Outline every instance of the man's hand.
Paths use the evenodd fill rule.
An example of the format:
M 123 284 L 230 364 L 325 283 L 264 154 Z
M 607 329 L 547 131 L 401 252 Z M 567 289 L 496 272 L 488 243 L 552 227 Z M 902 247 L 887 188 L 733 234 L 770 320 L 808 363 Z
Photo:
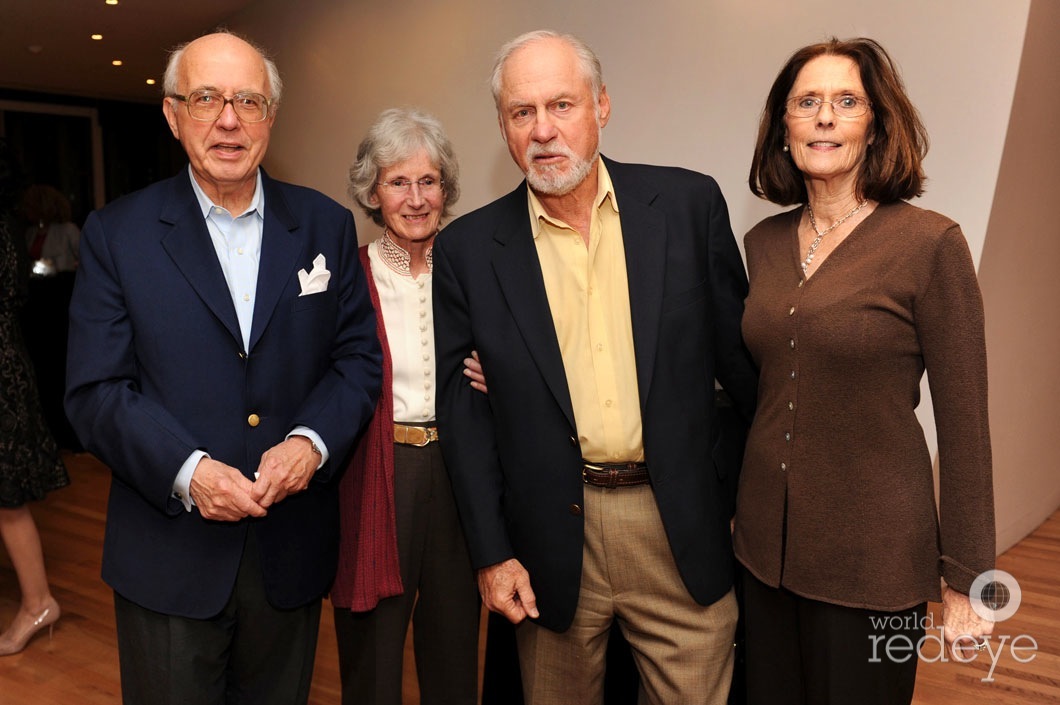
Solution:
M 515 625 L 527 617 L 537 618 L 539 613 L 536 607 L 536 598 L 530 585 L 529 574 L 517 559 L 512 559 L 477 570 L 478 587 L 483 601 L 487 608 L 504 616 Z
M 464 358 L 463 363 L 465 367 L 463 374 L 471 380 L 469 383 L 472 388 L 484 393 L 488 393 L 485 377 L 477 351 L 472 350 L 470 358 Z
M 304 436 L 295 435 L 266 451 L 262 456 L 257 473 L 257 478 L 252 487 L 251 497 L 262 506 L 266 508 L 284 499 L 289 495 L 305 490 L 320 462 L 321 455 L 313 449 L 312 441 Z
M 207 457 L 203 457 L 196 466 L 189 485 L 189 491 L 203 518 L 221 521 L 237 521 L 247 516 L 262 517 L 266 515 L 266 508 L 255 500 L 252 494 L 254 484 L 235 468 Z
M 976 645 L 984 643 L 986 637 L 992 633 L 994 622 L 982 619 L 973 609 L 968 596 L 945 587 L 943 591 L 943 617 L 945 638 L 956 658 L 960 657 L 958 650 L 969 656 L 977 651 Z

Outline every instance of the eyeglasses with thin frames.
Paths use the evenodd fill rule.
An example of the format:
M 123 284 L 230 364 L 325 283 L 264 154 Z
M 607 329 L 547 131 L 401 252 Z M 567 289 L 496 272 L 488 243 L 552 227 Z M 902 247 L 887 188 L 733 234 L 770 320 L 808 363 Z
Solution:
M 443 180 L 430 177 L 425 177 L 414 181 L 406 178 L 398 178 L 383 182 L 377 182 L 377 186 L 381 187 L 387 192 L 393 194 L 405 194 L 409 192 L 413 184 L 417 186 L 421 194 L 428 195 L 433 195 L 440 191 L 444 183 Z
M 261 122 L 268 118 L 272 101 L 261 94 L 253 92 L 238 92 L 231 98 L 226 98 L 221 92 L 209 90 L 196 90 L 186 96 L 173 93 L 170 97 L 185 103 L 189 114 L 193 119 L 201 121 L 214 121 L 220 117 L 226 105 L 231 104 L 238 119 L 245 123 L 254 123 Z
M 834 114 L 842 118 L 853 118 L 863 116 L 872 105 L 870 101 L 860 96 L 850 95 L 844 95 L 829 101 L 815 96 L 795 96 L 786 102 L 787 113 L 793 117 L 800 118 L 814 118 L 819 112 L 823 103 L 829 104 Z

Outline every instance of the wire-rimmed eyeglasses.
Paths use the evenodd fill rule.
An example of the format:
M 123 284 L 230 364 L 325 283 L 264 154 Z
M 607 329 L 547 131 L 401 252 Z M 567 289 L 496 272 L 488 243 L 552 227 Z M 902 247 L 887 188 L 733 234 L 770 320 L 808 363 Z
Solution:
M 795 96 L 786 102 L 787 113 L 793 117 L 800 118 L 808 118 L 815 117 L 820 110 L 822 104 L 826 103 L 830 105 L 833 112 L 836 116 L 843 118 L 855 118 L 865 114 L 872 105 L 870 101 L 864 97 L 853 95 L 845 95 L 829 100 L 824 100 L 818 96 Z
M 250 92 L 238 92 L 231 98 L 226 98 L 221 92 L 210 90 L 195 90 L 186 96 L 175 94 L 169 96 L 185 103 L 189 114 L 192 118 L 201 121 L 214 121 L 221 115 L 226 105 L 231 104 L 238 119 L 245 123 L 255 123 L 263 121 L 268 118 L 272 101 L 260 93 Z
M 437 193 L 445 182 L 443 180 L 432 177 L 425 177 L 414 181 L 406 178 L 397 178 L 382 182 L 377 182 L 377 186 L 381 187 L 389 193 L 396 194 L 404 194 L 409 192 L 413 184 L 416 184 L 421 194 L 425 194 L 429 195 Z

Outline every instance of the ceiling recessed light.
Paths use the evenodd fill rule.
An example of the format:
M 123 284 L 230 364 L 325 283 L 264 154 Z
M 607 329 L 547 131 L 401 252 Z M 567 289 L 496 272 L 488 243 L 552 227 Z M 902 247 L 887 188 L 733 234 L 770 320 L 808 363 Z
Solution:
M 122 60 L 114 60 L 111 62 L 113 66 L 122 66 L 123 63 Z
M 105 4 L 110 5 L 116 5 L 118 4 L 118 0 L 105 0 Z
M 98 34 L 94 34 L 90 35 L 91 39 L 96 40 L 98 41 L 103 39 L 103 35 L 96 33 Z
M 146 84 L 149 85 L 154 85 L 156 84 L 156 80 L 152 78 L 148 78 L 150 79 L 146 79 Z
M 29 45 L 27 48 L 28 51 L 33 54 L 37 54 L 41 53 L 45 48 L 41 45 Z

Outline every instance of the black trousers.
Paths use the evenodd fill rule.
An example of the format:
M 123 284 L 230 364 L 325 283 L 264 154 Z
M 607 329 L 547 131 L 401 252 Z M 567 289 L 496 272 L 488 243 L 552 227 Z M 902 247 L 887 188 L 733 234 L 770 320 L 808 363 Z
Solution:
M 882 612 L 846 607 L 801 597 L 781 588 L 773 588 L 762 583 L 745 569 L 741 569 L 743 583 L 747 703 L 753 705 L 908 705 L 912 699 L 918 660 L 916 646 L 924 633 L 925 603 L 899 612 Z
M 321 600 L 293 610 L 278 610 L 266 600 L 257 543 L 249 530 L 233 594 L 219 616 L 202 620 L 168 615 L 148 610 L 114 593 L 123 705 L 298 705 L 308 702 L 320 619 Z
M 334 616 L 344 705 L 401 705 L 404 647 L 410 619 L 413 626 L 413 642 L 421 705 L 477 705 L 478 640 L 481 603 L 448 475 L 437 442 L 422 447 L 394 444 L 394 477 L 395 519 L 403 594 L 381 600 L 374 610 L 358 613 L 336 607 Z

